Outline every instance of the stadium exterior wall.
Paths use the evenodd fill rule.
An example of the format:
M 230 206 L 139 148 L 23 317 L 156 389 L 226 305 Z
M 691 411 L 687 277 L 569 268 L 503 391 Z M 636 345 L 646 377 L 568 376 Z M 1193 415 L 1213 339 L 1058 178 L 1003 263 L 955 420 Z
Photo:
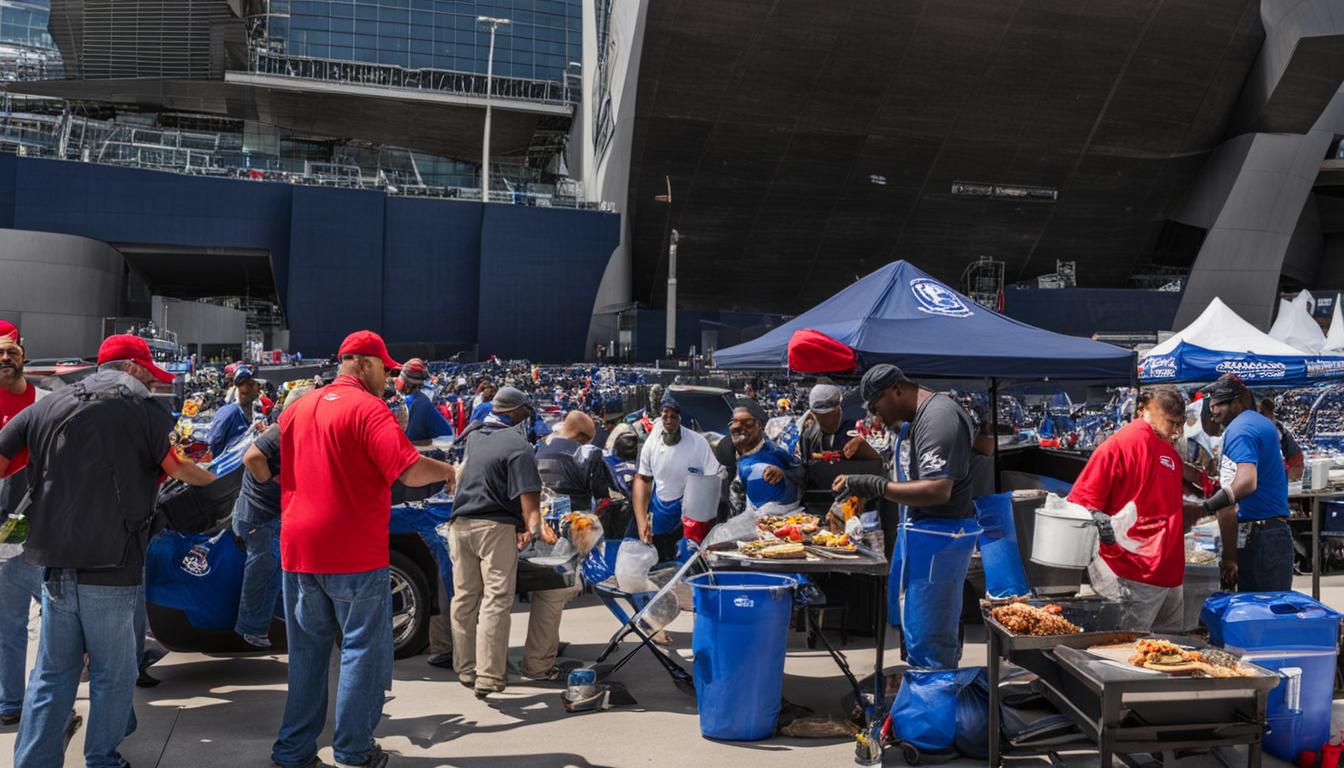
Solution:
M 208 178 L 83 163 L 0 155 L 0 228 L 78 235 L 107 243 L 230 249 L 262 249 L 269 252 L 277 290 L 291 331 L 291 348 L 310 356 L 332 354 L 346 332 L 363 327 L 380 330 L 391 344 L 465 348 L 479 341 L 480 353 L 557 362 L 582 358 L 597 286 L 618 239 L 618 216 L 600 212 L 394 197 L 375 192 Z M 0 283 L 11 282 L 13 270 L 0 261 Z
M 114 313 L 122 284 L 123 260 L 121 254 L 105 243 L 84 237 L 0 228 L 0 317 L 19 325 L 29 358 L 82 355 L 97 349 L 101 336 L 103 318 Z

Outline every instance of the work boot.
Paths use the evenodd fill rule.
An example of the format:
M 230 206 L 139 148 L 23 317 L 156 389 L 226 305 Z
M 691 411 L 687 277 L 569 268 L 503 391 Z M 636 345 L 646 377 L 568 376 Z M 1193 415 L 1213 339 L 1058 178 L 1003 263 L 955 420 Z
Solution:
M 426 663 L 432 666 L 445 669 L 453 669 L 453 656 L 451 651 L 444 653 L 433 654 L 426 659 Z
M 389 757 L 376 742 L 369 751 L 368 756 L 365 762 L 358 764 L 348 764 L 337 761 L 336 768 L 384 768 L 388 765 Z

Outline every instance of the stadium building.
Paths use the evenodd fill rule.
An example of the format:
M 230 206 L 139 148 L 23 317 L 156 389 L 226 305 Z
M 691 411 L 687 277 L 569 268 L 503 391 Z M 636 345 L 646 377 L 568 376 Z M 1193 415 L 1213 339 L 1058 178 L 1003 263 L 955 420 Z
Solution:
M 678 243 L 677 351 L 722 345 L 811 305 L 885 262 L 900 257 L 955 285 L 978 263 L 995 265 L 1001 284 L 1077 285 L 1018 294 L 1003 303 L 1071 321 L 1070 331 L 1153 330 L 1187 322 L 1217 294 L 1252 322 L 1268 327 L 1280 288 L 1344 288 L 1344 68 L 1344 19 L 1335 0 L 939 0 L 830 1 L 702 0 L 52 0 L 48 27 L 62 79 L 21 76 L 6 89 L 0 163 L 0 312 L 16 313 L 59 354 L 87 349 L 103 315 L 149 315 L 156 297 L 205 298 L 246 314 L 249 336 L 311 356 L 328 353 L 350 327 L 379 327 L 395 346 L 425 354 L 494 354 L 560 361 L 620 349 L 644 360 L 662 353 L 671 233 Z M 0 37 L 10 6 L 45 10 L 45 3 L 0 1 Z M 489 154 L 487 202 L 482 202 L 481 155 Z M 1141 287 L 1180 288 L 1148 302 Z M 1077 307 L 1125 307 L 1107 317 Z

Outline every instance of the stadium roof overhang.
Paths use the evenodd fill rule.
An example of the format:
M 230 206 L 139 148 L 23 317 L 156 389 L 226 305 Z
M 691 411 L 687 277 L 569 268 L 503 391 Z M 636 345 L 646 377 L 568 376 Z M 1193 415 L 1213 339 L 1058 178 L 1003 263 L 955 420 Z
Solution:
M 405 89 L 380 88 L 247 73 L 227 73 L 225 80 L 141 79 L 36 81 L 9 85 L 12 92 L 57 97 L 69 100 L 125 104 L 139 108 L 212 114 L 270 124 L 295 133 L 330 138 L 363 140 L 378 144 L 407 148 L 445 157 L 474 159 L 480 156 L 485 99 L 478 97 Z M 554 131 L 560 121 L 566 130 L 573 113 L 572 106 L 494 97 L 490 102 L 494 110 L 491 146 L 492 156 L 524 155 L 540 132 Z

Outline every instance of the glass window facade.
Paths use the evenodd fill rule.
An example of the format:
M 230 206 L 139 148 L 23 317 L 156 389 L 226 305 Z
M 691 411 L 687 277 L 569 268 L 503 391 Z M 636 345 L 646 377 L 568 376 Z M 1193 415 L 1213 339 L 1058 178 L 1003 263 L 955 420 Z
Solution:
M 60 55 L 48 30 L 48 23 L 50 12 L 49 0 L 0 0 L 0 81 L 10 80 L 58 79 L 64 76 Z
M 499 27 L 495 43 L 494 72 L 499 76 L 563 82 L 567 64 L 581 60 L 581 0 L 290 0 L 272 3 L 269 37 L 289 55 L 393 65 L 411 69 L 427 68 L 486 73 L 490 39 L 489 26 L 475 21 L 479 15 L 510 19 L 512 24 Z

